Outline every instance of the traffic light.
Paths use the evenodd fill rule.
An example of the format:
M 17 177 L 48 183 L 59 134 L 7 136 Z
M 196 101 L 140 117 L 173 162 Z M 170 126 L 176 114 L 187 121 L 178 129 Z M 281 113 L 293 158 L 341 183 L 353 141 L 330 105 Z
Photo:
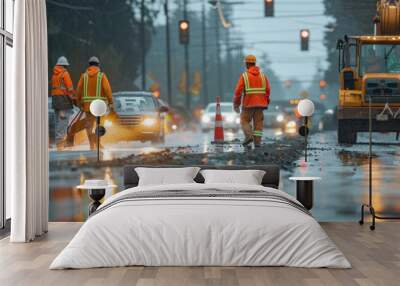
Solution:
M 185 20 L 181 20 L 180 22 L 179 20 L 179 39 L 181 44 L 183 44 L 187 45 L 189 42 L 189 21 Z
M 274 17 L 274 0 L 262 0 L 264 1 L 265 13 L 265 17 Z
M 210 0 L 207 2 L 215 8 L 217 6 L 217 2 L 219 1 L 216 0 Z
M 309 43 L 310 33 L 309 29 L 303 29 L 301 30 L 300 31 L 301 49 L 301 51 L 308 51 L 309 49 Z

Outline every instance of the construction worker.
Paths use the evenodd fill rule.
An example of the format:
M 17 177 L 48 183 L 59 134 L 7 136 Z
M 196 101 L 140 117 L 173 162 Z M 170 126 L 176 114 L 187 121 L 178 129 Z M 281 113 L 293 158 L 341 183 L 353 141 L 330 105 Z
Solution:
M 56 64 L 53 69 L 53 73 L 51 79 L 52 108 L 55 110 L 55 137 L 57 149 L 60 150 L 64 147 L 65 141 L 69 119 L 72 112 L 73 106 L 73 96 L 74 92 L 73 85 L 70 75 L 67 69 L 69 65 L 67 58 L 61 55 L 58 59 Z
M 96 135 L 94 129 L 96 119 L 90 112 L 90 105 L 93 100 L 98 99 L 104 100 L 111 111 L 113 107 L 112 91 L 108 80 L 105 74 L 100 71 L 100 60 L 94 56 L 89 59 L 89 66 L 84 74 L 82 74 L 78 83 L 77 90 L 76 104 L 81 110 L 79 114 L 73 119 L 68 134 L 67 141 L 71 147 L 74 142 L 74 138 L 77 133 L 85 129 L 89 140 L 91 150 L 96 149 Z
M 236 87 L 233 100 L 234 110 L 238 113 L 240 113 L 240 107 L 242 104 L 242 110 L 240 116 L 241 124 L 245 137 L 243 142 L 243 146 L 247 146 L 254 141 L 254 147 L 260 147 L 263 133 L 263 121 L 264 119 L 263 110 L 266 109 L 270 101 L 269 97 L 270 95 L 270 84 L 267 76 L 262 73 L 256 63 L 256 57 L 253 55 L 249 55 L 245 57 L 245 64 L 247 69 L 241 76 Z

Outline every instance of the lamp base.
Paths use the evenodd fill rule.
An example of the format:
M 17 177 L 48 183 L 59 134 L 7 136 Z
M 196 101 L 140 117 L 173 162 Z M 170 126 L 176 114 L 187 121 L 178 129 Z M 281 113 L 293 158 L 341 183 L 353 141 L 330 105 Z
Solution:
M 89 206 L 88 208 L 89 216 L 96 211 L 99 206 L 101 205 L 100 201 L 105 195 L 105 193 L 106 189 L 89 189 L 88 192 L 89 196 L 93 201 Z
M 400 217 L 396 216 L 383 216 L 377 215 L 373 206 L 368 204 L 362 204 L 361 209 L 361 219 L 359 220 L 359 224 L 362 225 L 364 224 L 364 214 L 365 208 L 369 209 L 372 219 L 372 223 L 370 226 L 370 230 L 375 230 L 376 220 L 376 219 L 385 220 L 400 220 Z

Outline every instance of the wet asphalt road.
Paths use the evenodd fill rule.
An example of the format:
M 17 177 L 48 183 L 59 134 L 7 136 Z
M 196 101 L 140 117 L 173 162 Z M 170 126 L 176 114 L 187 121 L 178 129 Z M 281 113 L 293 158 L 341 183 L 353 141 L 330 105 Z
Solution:
M 358 134 L 360 144 L 349 146 L 338 146 L 336 132 L 330 131 L 311 135 L 310 143 L 311 155 L 308 164 L 300 162 L 301 167 L 295 169 L 293 175 L 318 176 L 323 179 L 315 182 L 314 191 L 314 207 L 311 212 L 321 221 L 358 220 L 360 215 L 360 204 L 368 201 L 368 185 L 369 177 L 368 152 L 369 146 L 367 133 Z M 377 211 L 389 215 L 400 214 L 400 146 L 393 134 L 374 134 L 372 169 L 373 202 Z M 294 194 L 294 183 L 286 179 L 293 174 L 286 173 L 283 177 L 283 189 Z
M 309 149 L 309 159 L 307 163 L 301 157 L 292 171 L 282 171 L 280 188 L 291 194 L 295 194 L 295 183 L 288 180 L 291 175 L 312 176 L 318 176 L 323 179 L 314 183 L 314 207 L 311 212 L 319 221 L 355 221 L 359 219 L 360 211 L 360 204 L 368 199 L 368 134 L 359 134 L 361 144 L 350 146 L 340 146 L 336 144 L 336 131 L 327 131 L 311 135 Z M 83 180 L 91 176 L 104 177 L 112 181 L 118 185 L 122 185 L 122 168 L 106 168 L 101 170 L 72 170 L 67 173 L 61 173 L 55 170 L 50 175 L 50 220 L 57 221 L 66 221 L 70 220 L 81 221 L 86 219 L 89 200 L 85 192 L 73 188 Z M 373 138 L 378 143 L 374 145 L 373 174 L 374 204 L 377 210 L 389 214 L 400 213 L 400 181 L 398 177 L 400 169 L 400 145 L 395 141 L 394 134 L 379 134 Z M 113 159 L 130 155 L 158 151 L 162 150 L 167 147 L 172 149 L 184 146 L 190 146 L 189 151 L 198 153 L 215 152 L 214 146 L 210 144 L 213 134 L 189 131 L 167 135 L 165 144 L 157 144 L 134 142 L 122 142 L 118 144 L 105 144 L 104 160 Z M 70 160 L 76 158 L 89 158 L 95 156 L 95 152 L 85 151 L 88 146 L 79 146 L 81 151 L 73 150 L 61 152 L 50 151 L 50 160 Z M 233 144 L 224 148 L 224 152 L 242 153 L 243 149 L 239 144 Z M 242 139 L 241 131 L 237 134 L 225 132 L 226 140 Z M 276 130 L 266 130 L 264 134 L 267 140 L 274 140 L 276 136 Z M 108 190 L 108 196 L 117 190 Z

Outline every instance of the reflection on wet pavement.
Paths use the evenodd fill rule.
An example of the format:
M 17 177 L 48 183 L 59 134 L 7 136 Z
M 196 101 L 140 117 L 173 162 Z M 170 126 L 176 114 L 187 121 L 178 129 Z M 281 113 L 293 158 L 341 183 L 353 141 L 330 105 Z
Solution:
M 295 184 L 287 179 L 293 175 L 306 175 L 319 176 L 323 179 L 315 182 L 313 215 L 320 221 L 337 221 L 341 220 L 358 221 L 360 213 L 360 203 L 368 201 L 368 143 L 368 137 L 362 133 L 360 137 L 363 144 L 351 146 L 337 146 L 336 141 L 336 132 L 330 131 L 312 135 L 310 139 L 310 155 L 308 163 L 304 162 L 302 157 L 293 163 L 281 161 L 294 166 L 282 171 L 281 188 L 291 194 L 295 195 Z M 87 178 L 104 178 L 117 185 L 120 189 L 107 190 L 106 197 L 122 189 L 123 170 L 121 166 L 87 167 L 79 168 L 72 164 L 70 169 L 60 168 L 52 168 L 50 176 L 50 221 L 84 221 L 87 217 L 87 208 L 89 201 L 86 191 L 74 189 Z M 224 164 L 231 165 L 240 163 L 245 164 L 252 164 L 251 156 L 258 156 L 250 153 L 248 161 L 238 161 L 236 154 L 247 155 L 239 141 L 224 147 L 220 150 L 209 143 L 213 134 L 207 133 L 182 133 L 171 134 L 164 145 L 152 145 L 148 143 L 139 143 L 131 142 L 107 146 L 103 154 L 103 160 L 111 160 L 143 153 L 157 152 L 170 160 L 186 160 L 185 153 L 209 154 L 200 158 L 202 164 L 220 164 L 218 153 L 232 154 L 225 158 Z M 378 212 L 385 212 L 388 216 L 400 211 L 400 182 L 397 178 L 400 170 L 400 147 L 391 135 L 379 134 L 377 139 L 379 144 L 373 146 L 373 172 L 374 204 Z M 79 151 L 51 152 L 50 157 L 51 164 L 68 160 L 83 163 L 95 157 L 95 153 L 83 150 Z M 225 140 L 243 140 L 238 134 L 227 135 Z M 270 143 L 274 140 L 275 132 L 266 133 Z M 173 156 L 181 158 L 170 158 L 171 153 L 164 153 L 166 148 L 175 152 Z M 285 144 L 281 144 L 277 149 L 282 148 L 283 155 L 287 150 Z M 268 152 L 264 152 L 265 164 L 269 163 Z M 183 146 L 177 143 L 186 142 Z
M 307 167 L 299 168 L 294 171 L 294 175 L 313 175 L 323 177 L 321 181 L 315 182 L 315 202 L 312 212 L 320 221 L 345 220 L 358 221 L 360 214 L 360 203 L 368 201 L 368 143 L 368 138 L 366 134 L 361 134 L 360 139 L 364 143 L 352 146 L 337 146 L 336 141 L 336 135 L 333 131 L 312 135 L 311 146 L 316 149 L 312 153 L 311 159 Z M 378 134 L 374 140 L 379 140 L 379 144 L 373 146 L 372 184 L 374 192 L 374 198 L 373 202 L 376 210 L 392 216 L 399 210 L 400 200 L 400 192 L 398 176 L 400 169 L 399 163 L 400 150 L 392 135 Z M 288 182 L 292 190 L 294 195 L 294 183 Z

